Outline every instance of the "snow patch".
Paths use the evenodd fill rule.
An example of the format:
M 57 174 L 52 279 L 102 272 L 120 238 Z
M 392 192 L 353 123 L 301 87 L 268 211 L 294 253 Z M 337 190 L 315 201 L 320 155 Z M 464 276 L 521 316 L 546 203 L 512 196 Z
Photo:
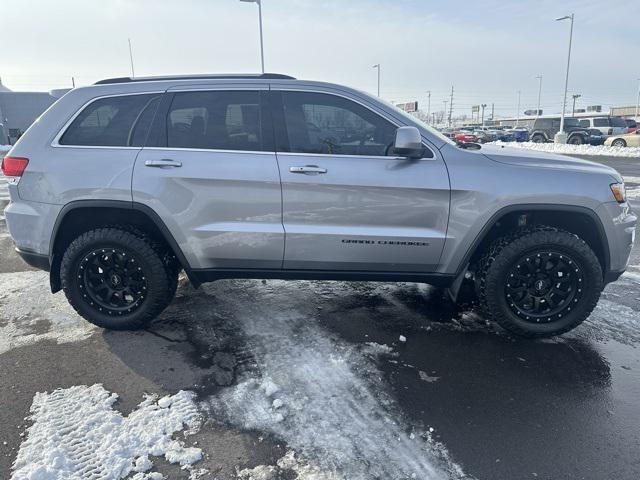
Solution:
M 371 345 L 354 346 L 335 337 L 305 316 L 280 311 L 277 315 L 267 315 L 250 287 L 238 294 L 247 298 L 234 299 L 243 305 L 243 312 L 235 318 L 248 347 L 261 371 L 261 376 L 255 379 L 255 371 L 246 373 L 237 385 L 208 400 L 212 413 L 243 429 L 269 433 L 282 440 L 303 459 L 308 471 L 299 479 L 337 479 L 360 480 L 375 478 L 390 480 L 413 478 L 423 479 L 466 478 L 461 469 L 450 460 L 443 446 L 432 440 L 428 431 L 422 434 L 400 421 L 402 417 L 391 397 L 380 388 L 381 374 L 371 356 L 372 349 L 387 355 L 391 349 L 387 346 Z M 245 479 L 271 473 L 271 468 L 265 467 L 258 470 L 241 472 Z
M 604 146 L 560 144 L 550 143 L 518 142 L 506 142 L 498 141 L 489 143 L 493 145 L 533 150 L 561 154 L 587 155 L 600 156 L 625 157 L 640 157 L 640 147 L 616 147 Z
M 34 423 L 28 430 L 28 437 L 21 445 L 14 465 L 11 480 L 42 480 L 121 479 L 135 471 L 134 480 L 154 480 L 164 478 L 160 473 L 146 473 L 153 467 L 148 455 L 163 456 L 171 463 L 177 463 L 188 469 L 203 456 L 199 449 L 185 447 L 183 443 L 172 438 L 174 434 L 188 428 L 187 433 L 195 433 L 201 425 L 201 417 L 193 400 L 193 393 L 181 391 L 174 395 L 157 400 L 157 396 L 149 396 L 126 418 L 112 408 L 118 397 L 97 384 L 92 386 L 76 386 L 47 393 L 36 393 L 32 404 L 30 420 Z
M 94 326 L 79 316 L 68 304 L 64 295 L 52 295 L 49 287 L 48 274 L 44 272 L 30 272 L 6 273 L 0 274 L 0 354 L 12 349 L 36 343 L 45 340 L 52 340 L 58 343 L 68 343 L 86 339 L 96 330 Z

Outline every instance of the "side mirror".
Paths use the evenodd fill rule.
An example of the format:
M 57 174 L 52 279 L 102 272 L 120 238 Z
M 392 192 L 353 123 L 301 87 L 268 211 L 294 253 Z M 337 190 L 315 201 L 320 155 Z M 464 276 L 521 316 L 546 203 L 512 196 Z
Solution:
M 412 126 L 406 126 L 402 127 L 399 127 L 396 131 L 394 146 L 394 152 L 398 155 L 414 159 L 422 158 L 424 151 L 421 134 L 417 128 Z

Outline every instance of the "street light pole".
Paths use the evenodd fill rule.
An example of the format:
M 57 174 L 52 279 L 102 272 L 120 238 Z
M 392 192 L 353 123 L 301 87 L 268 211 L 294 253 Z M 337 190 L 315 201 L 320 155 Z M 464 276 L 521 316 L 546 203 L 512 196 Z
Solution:
M 444 105 L 444 112 L 442 120 L 442 121 L 444 125 L 447 115 L 447 110 L 448 100 L 445 100 L 443 101 Z
M 567 62 L 564 96 L 563 99 L 563 106 L 561 115 L 561 119 L 560 130 L 554 139 L 555 143 L 566 143 L 567 136 L 564 131 L 564 124 L 566 107 L 567 99 L 569 75 L 571 55 L 572 44 L 572 40 L 574 21 L 574 14 L 573 14 L 555 19 L 557 21 L 570 20 L 570 27 L 569 44 Z
M 380 73 L 381 65 L 379 64 L 377 64 L 372 67 L 377 69 L 377 96 L 380 97 Z
M 636 121 L 640 120 L 639 113 L 640 115 L 640 79 L 638 79 L 639 84 L 638 91 L 636 107 L 635 118 Z
M 431 94 L 431 91 L 428 91 L 428 104 L 427 119 L 429 122 L 430 112 Z
M 264 56 L 263 31 L 262 13 L 261 6 L 261 0 L 239 0 L 247 3 L 257 3 L 258 7 L 259 15 L 259 27 L 260 41 L 261 63 L 261 70 L 264 75 L 265 71 Z
M 519 125 L 520 112 L 521 102 L 521 92 L 519 89 L 517 92 L 517 99 L 518 97 L 517 106 L 516 123 L 516 127 L 520 126 Z
M 486 126 L 485 125 L 484 116 L 485 118 L 485 109 L 487 105 L 488 104 L 481 104 L 482 114 L 482 118 L 481 123 L 482 121 L 482 127 Z
M 573 101 L 572 112 L 572 117 L 576 116 L 575 115 L 575 110 L 576 100 L 582 96 L 579 94 L 575 94 L 573 95 L 572 96 Z
M 536 114 L 536 118 L 539 117 L 540 111 L 541 100 L 542 80 L 543 77 L 544 76 L 540 75 L 536 77 L 539 81 L 539 86 L 538 97 Z

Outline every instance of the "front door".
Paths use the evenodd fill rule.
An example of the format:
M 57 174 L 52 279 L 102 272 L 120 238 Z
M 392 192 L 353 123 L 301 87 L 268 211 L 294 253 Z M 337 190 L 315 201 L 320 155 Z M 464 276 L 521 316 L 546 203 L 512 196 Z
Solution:
M 156 115 L 149 140 L 137 158 L 133 178 L 133 200 L 150 207 L 160 216 L 175 238 L 193 269 L 281 268 L 284 248 L 284 234 L 281 218 L 281 191 L 279 173 L 273 146 L 273 133 L 263 101 L 268 85 L 261 90 L 252 85 L 250 90 L 234 90 L 216 89 L 167 92 Z
M 397 125 L 357 101 L 329 93 L 298 91 L 275 91 L 272 95 L 276 123 L 278 159 L 282 181 L 283 205 L 283 222 L 286 234 L 284 269 L 360 270 L 398 272 L 432 272 L 436 270 L 445 241 L 449 210 L 450 189 L 447 171 L 438 151 L 427 151 L 426 159 L 412 160 L 393 155 L 393 144 Z

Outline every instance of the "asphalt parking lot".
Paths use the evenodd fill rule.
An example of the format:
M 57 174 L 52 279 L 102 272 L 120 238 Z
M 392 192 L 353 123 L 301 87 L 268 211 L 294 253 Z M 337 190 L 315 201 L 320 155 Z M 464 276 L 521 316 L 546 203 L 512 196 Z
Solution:
M 628 272 L 616 283 L 608 286 L 590 319 L 574 331 L 552 340 L 524 340 L 512 337 L 474 312 L 459 312 L 438 289 L 422 285 L 357 282 L 225 280 L 195 289 L 183 282 L 173 303 L 147 332 L 111 332 L 91 327 L 72 311 L 62 294 L 49 294 L 47 274 L 30 269 L 13 252 L 4 221 L 0 222 L 0 478 L 10 478 L 12 465 L 27 435 L 29 411 L 36 393 L 97 383 L 120 397 L 113 407 L 124 416 L 133 415 L 146 394 L 168 395 L 183 390 L 193 391 L 203 419 L 196 433 L 180 439 L 203 452 L 199 474 L 154 457 L 154 469 L 169 478 L 339 479 L 471 478 L 486 479 L 640 479 L 640 249 L 636 244 Z M 626 177 L 640 181 L 640 159 L 598 157 L 591 159 L 614 166 Z M 0 190 L 0 210 L 7 203 Z

